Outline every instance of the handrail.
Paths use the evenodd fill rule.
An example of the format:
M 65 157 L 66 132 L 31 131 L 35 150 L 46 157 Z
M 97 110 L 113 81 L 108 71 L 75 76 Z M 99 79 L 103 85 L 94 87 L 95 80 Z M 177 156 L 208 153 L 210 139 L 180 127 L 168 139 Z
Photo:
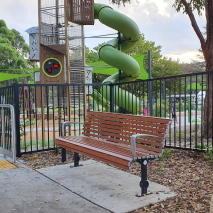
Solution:
M 16 161 L 16 142 L 15 125 L 15 118 L 14 107 L 12 105 L 6 104 L 0 104 L 1 112 L 2 128 L 2 137 L 3 147 L 4 148 L 0 147 L 0 153 L 5 155 L 3 156 L 5 157 L 7 156 L 12 158 L 14 164 Z M 12 137 L 12 152 L 8 150 L 6 150 L 5 131 L 5 124 L 4 109 L 2 108 L 9 108 L 11 112 L 11 121 Z

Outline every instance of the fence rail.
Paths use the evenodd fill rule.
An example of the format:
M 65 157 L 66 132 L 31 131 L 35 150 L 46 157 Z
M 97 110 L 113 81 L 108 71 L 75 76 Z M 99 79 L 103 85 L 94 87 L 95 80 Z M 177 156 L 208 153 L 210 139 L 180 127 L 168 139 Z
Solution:
M 183 75 L 124 83 L 108 84 L 55 84 L 47 85 L 43 84 L 25 85 L 16 83 L 14 87 L 0 89 L 1 96 L 3 96 L 1 91 L 7 91 L 5 99 L 13 103 L 15 107 L 16 121 L 17 147 L 17 155 L 19 156 L 24 153 L 29 153 L 48 150 L 55 149 L 54 139 L 61 135 L 61 123 L 67 121 L 80 122 L 76 124 L 66 128 L 70 135 L 80 135 L 82 128 L 81 122 L 84 122 L 86 112 L 90 110 L 97 111 L 109 111 L 117 113 L 137 114 L 143 116 L 165 117 L 173 119 L 168 132 L 166 140 L 166 147 L 191 150 L 203 151 L 207 149 L 208 145 L 213 145 L 212 136 L 213 126 L 208 122 L 204 133 L 204 113 L 210 114 L 212 110 L 212 98 L 210 88 L 210 82 L 213 81 L 213 71 Z M 204 105 L 204 99 L 207 104 L 205 109 Z M 205 94 L 206 88 L 210 93 Z M 175 115 L 171 116 L 174 109 Z M 10 96 L 15 98 L 9 98 Z

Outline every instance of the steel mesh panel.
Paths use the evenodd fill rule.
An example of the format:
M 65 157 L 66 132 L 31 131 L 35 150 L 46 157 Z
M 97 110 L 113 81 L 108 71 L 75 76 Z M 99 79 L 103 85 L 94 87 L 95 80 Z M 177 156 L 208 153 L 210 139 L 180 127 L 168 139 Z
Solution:
M 40 0 L 40 4 L 41 6 L 40 10 L 41 30 L 41 44 L 48 46 L 52 45 L 61 44 L 66 44 L 65 37 L 65 21 L 64 0 Z M 69 57 L 70 63 L 69 61 L 70 71 L 70 83 L 84 83 L 84 68 L 85 64 L 84 53 L 84 38 L 83 26 L 73 23 L 69 21 L 68 24 L 67 31 L 69 50 Z M 83 87 L 76 87 L 75 88 L 76 93 L 83 93 Z M 45 103 L 46 105 L 48 100 L 46 96 L 50 93 L 48 91 L 45 95 Z M 61 95 L 59 91 L 59 96 L 55 92 L 55 96 L 58 97 Z M 71 89 L 71 94 L 74 91 Z M 57 100 L 56 102 L 61 102 Z M 79 89 L 80 88 L 80 92 Z
M 41 24 L 41 44 L 46 45 L 65 44 L 65 25 L 64 6 L 64 0 L 51 0 L 45 1 L 47 0 L 41 0 L 40 16 Z
M 78 25 L 71 22 L 69 22 L 68 33 L 69 45 L 69 49 L 70 69 L 70 83 L 78 83 L 83 84 L 84 82 L 84 72 L 85 74 L 84 65 L 85 67 L 84 60 L 84 42 L 83 37 L 84 35 L 83 30 L 83 26 Z M 80 88 L 80 93 L 83 93 L 83 87 Z M 75 87 L 76 92 L 78 88 Z
M 94 0 L 68 0 L 68 14 L 67 16 L 68 20 L 72 22 L 77 24 L 88 25 L 93 25 L 94 23 Z
M 54 99 L 54 103 L 55 107 L 66 107 L 67 105 L 67 88 L 62 86 L 52 86 L 48 86 L 44 87 L 44 92 L 43 97 L 44 95 L 44 101 L 43 105 L 46 106 L 53 106 L 53 101 Z M 53 95 L 53 91 L 54 89 L 54 97 Z

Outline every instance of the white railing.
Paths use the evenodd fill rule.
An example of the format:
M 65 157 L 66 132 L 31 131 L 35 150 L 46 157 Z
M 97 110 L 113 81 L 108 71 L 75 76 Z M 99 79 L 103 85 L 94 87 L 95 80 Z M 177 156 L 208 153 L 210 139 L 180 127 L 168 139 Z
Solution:
M 1 112 L 1 116 L 2 128 L 1 132 L 2 136 L 2 147 L 0 147 L 0 154 L 3 154 L 5 158 L 7 156 L 13 159 L 13 163 L 17 162 L 16 161 L 16 142 L 15 125 L 15 118 L 14 107 L 12 105 L 6 104 L 0 104 Z M 5 134 L 6 134 L 5 129 L 5 121 L 4 108 L 9 108 L 11 113 L 11 123 L 12 141 L 12 151 L 6 149 L 6 145 Z

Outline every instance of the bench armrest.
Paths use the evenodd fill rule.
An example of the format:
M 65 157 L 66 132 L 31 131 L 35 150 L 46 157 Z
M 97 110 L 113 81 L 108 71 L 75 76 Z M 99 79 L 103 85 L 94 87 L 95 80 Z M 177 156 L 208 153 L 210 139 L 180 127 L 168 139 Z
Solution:
M 69 125 L 77 123 L 85 123 L 83 122 L 76 122 L 72 121 L 69 121 L 61 123 L 62 131 L 62 136 L 66 136 L 66 126 Z
M 131 138 L 131 142 L 132 156 L 135 157 L 136 157 L 136 140 L 135 142 L 136 138 L 141 137 L 153 137 L 162 138 L 162 137 L 146 134 L 134 134 L 136 135 L 132 135 Z

